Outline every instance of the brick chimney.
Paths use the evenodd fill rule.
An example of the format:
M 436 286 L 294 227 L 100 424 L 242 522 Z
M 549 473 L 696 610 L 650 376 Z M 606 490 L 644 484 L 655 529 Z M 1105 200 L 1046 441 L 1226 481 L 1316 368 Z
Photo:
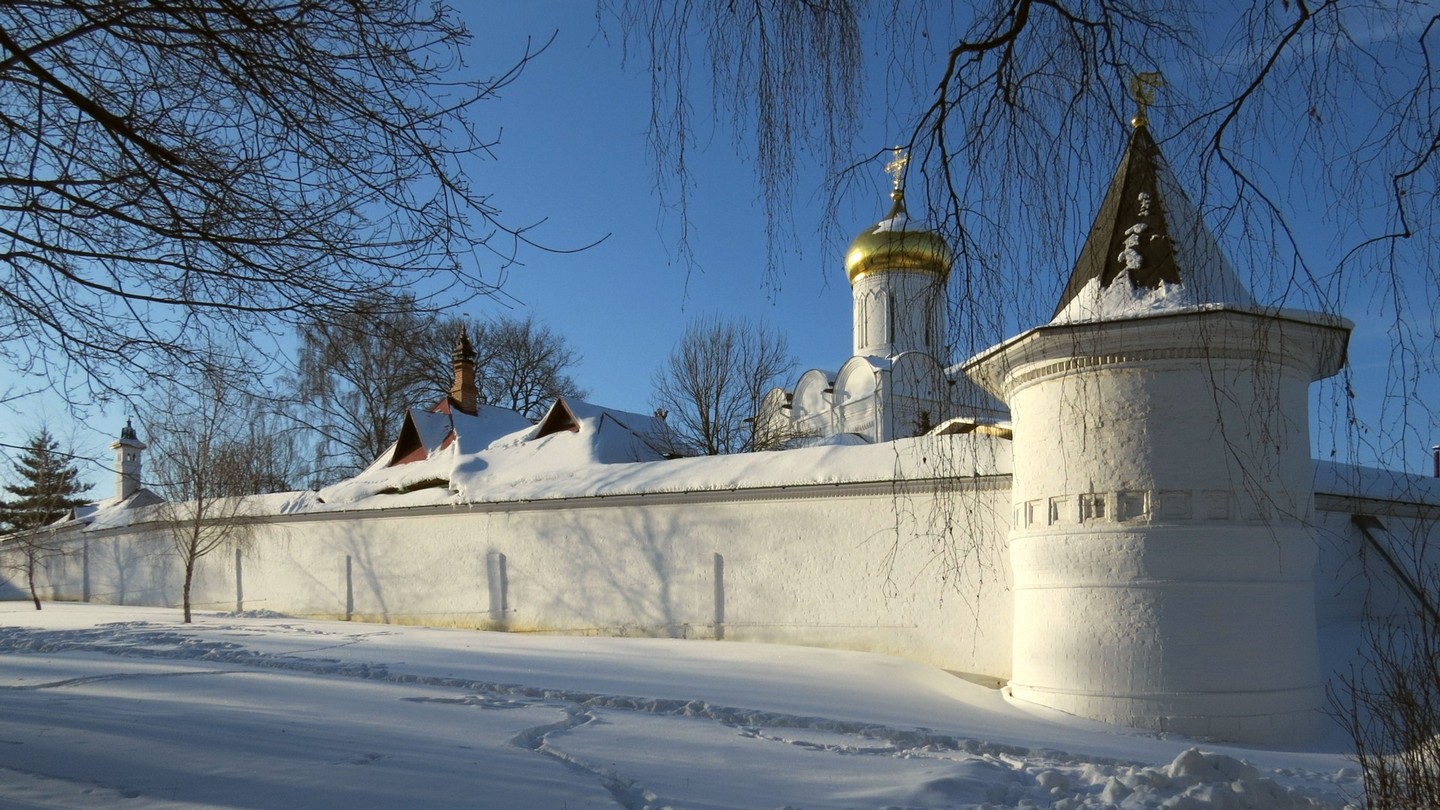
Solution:
M 449 398 L 452 408 L 474 416 L 477 412 L 478 393 L 475 374 L 475 360 L 476 354 L 469 340 L 466 328 L 462 323 L 460 334 L 452 351 L 453 380 Z

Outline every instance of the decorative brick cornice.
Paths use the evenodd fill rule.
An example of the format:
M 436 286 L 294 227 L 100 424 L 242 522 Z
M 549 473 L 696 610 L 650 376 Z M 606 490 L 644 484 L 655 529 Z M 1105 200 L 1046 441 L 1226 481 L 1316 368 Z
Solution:
M 1205 308 L 1105 321 L 1051 324 L 1036 328 L 976 355 L 964 364 L 964 372 L 994 395 L 1006 400 L 1012 392 L 1031 383 L 1060 374 L 1113 365 L 1171 360 L 1206 360 L 1266 362 L 1314 380 L 1333 375 L 1343 365 L 1350 323 L 1316 313 L 1268 312 L 1221 308 Z

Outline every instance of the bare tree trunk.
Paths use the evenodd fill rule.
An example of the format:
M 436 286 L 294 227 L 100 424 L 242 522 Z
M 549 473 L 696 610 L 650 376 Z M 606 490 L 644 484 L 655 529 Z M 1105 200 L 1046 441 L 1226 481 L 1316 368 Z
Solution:
M 27 582 L 32 600 L 37 611 L 42 609 L 35 582 L 36 555 L 33 549 L 27 551 Z
M 253 492 L 255 467 L 252 463 L 261 451 L 249 441 L 256 437 L 251 409 L 234 407 L 234 398 L 241 394 L 232 384 L 237 371 L 217 363 L 191 371 L 186 382 L 169 384 L 162 388 L 156 410 L 167 415 L 147 429 L 155 442 L 157 462 L 151 476 L 167 499 L 160 511 L 171 546 L 183 569 L 182 612 L 184 624 L 192 623 L 195 576 L 199 560 L 221 548 L 240 548 L 251 530 L 247 517 L 249 502 L 246 493 Z
M 183 589 L 183 623 L 192 623 L 191 604 L 191 596 L 193 576 L 195 565 L 195 557 L 191 555 L 185 559 L 185 575 Z

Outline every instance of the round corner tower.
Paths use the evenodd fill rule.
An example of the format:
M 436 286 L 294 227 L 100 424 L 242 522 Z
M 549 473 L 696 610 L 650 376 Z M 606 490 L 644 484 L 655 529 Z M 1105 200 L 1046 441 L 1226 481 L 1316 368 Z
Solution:
M 1018 698 L 1105 722 L 1252 743 L 1280 743 L 1305 738 L 1320 728 L 1324 698 L 1317 659 L 1313 575 L 1317 552 L 1307 525 L 1312 507 L 1313 471 L 1309 445 L 1308 389 L 1311 382 L 1335 374 L 1343 363 L 1349 325 L 1321 314 L 1267 311 L 1256 308 L 1177 184 L 1144 126 L 1137 126 L 1053 320 L 970 359 L 965 371 L 1010 406 L 1014 435 L 1013 522 L 1009 538 L 1015 597 L 1011 693 Z

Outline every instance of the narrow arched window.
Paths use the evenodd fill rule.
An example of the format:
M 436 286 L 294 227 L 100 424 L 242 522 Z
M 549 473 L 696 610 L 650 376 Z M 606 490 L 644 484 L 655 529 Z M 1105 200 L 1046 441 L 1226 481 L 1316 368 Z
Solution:
M 893 293 L 887 292 L 885 295 L 885 305 L 887 312 L 887 342 L 892 344 L 892 352 L 895 339 L 895 326 L 897 318 L 897 312 Z

